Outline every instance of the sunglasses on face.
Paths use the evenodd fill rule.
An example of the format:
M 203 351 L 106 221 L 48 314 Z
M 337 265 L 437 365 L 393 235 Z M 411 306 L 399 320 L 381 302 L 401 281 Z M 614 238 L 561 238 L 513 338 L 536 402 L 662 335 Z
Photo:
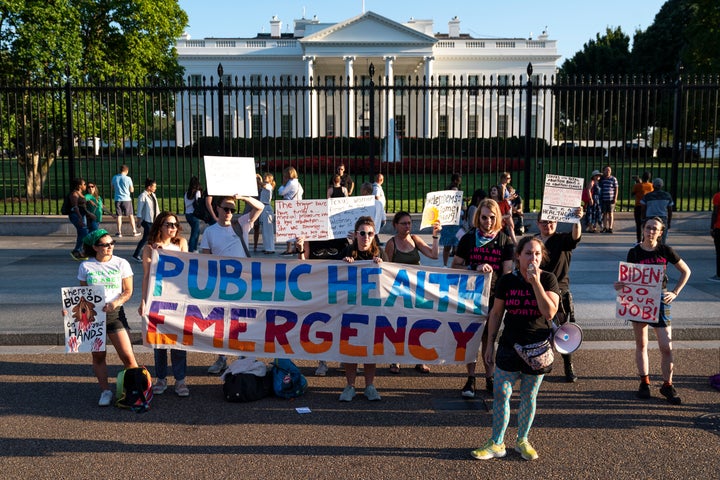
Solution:
M 235 213 L 236 211 L 236 209 L 232 207 L 220 207 L 221 209 L 225 211 L 225 213 Z
M 113 240 L 107 243 L 96 243 L 95 246 L 102 248 L 108 248 L 114 246 L 116 243 L 117 242 Z
M 93 188 L 96 186 L 92 184 L 88 184 L 87 187 L 88 188 Z
M 166 222 L 162 225 L 168 228 L 178 228 L 178 225 L 180 225 L 176 222 Z
M 497 218 L 493 215 L 493 216 L 480 215 L 481 220 L 485 221 L 489 220 L 493 221 Z
M 358 231 L 357 233 L 362 237 L 366 237 L 366 236 L 370 238 L 374 237 L 375 233 L 371 231 Z

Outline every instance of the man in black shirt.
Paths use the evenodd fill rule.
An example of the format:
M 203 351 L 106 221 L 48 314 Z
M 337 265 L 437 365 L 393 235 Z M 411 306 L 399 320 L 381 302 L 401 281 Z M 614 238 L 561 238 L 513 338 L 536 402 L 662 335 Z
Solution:
M 537 236 L 544 242 L 549 255 L 549 261 L 540 265 L 543 270 L 554 273 L 557 279 L 560 290 L 560 303 L 557 315 L 558 319 L 561 324 L 567 321 L 575 322 L 573 301 L 569 286 L 570 282 L 569 275 L 572 253 L 581 240 L 582 230 L 580 222 L 574 223 L 570 233 L 557 233 L 557 221 L 540 220 L 536 222 L 540 232 Z M 567 383 L 574 383 L 577 379 L 570 354 L 563 354 L 565 377 Z M 584 212 L 580 206 L 576 212 L 578 219 L 582 218 Z

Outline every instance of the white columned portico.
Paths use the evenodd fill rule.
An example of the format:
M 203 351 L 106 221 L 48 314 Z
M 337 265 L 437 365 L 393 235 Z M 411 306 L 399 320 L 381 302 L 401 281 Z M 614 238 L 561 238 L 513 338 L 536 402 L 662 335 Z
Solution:
M 386 135 L 383 153 L 384 160 L 387 162 L 394 162 L 399 161 L 400 152 L 396 136 L 396 132 L 394 108 L 394 104 L 395 94 L 392 88 L 394 85 L 394 62 L 397 56 L 387 55 L 383 57 L 385 64 L 385 74 L 386 78 L 387 94 L 385 101 L 386 109 L 386 114 L 384 124 L 381 128 L 386 127 Z
M 306 136 L 314 137 L 318 137 L 318 126 L 319 122 L 317 116 L 318 115 L 317 94 L 315 90 L 309 89 L 305 95 L 305 99 L 304 118 L 305 122 Z M 318 82 L 314 71 L 316 57 L 311 55 L 307 55 L 302 57 L 305 64 L 305 73 L 306 81 L 308 86 L 316 86 Z
M 344 117 L 344 125 L 343 134 L 348 137 L 355 137 L 355 96 L 353 91 L 350 91 L 346 97 L 346 105 Z M 354 62 L 356 58 L 355 56 L 344 56 L 343 59 L 345 63 L 345 79 L 347 82 L 347 87 L 354 87 Z
M 433 135 L 433 131 L 436 127 L 435 122 L 431 122 L 434 116 L 432 110 L 432 95 L 426 95 L 424 103 L 424 125 L 423 138 L 431 138 Z M 433 65 L 435 57 L 433 56 L 424 56 L 424 76 L 426 85 L 430 86 L 433 79 Z

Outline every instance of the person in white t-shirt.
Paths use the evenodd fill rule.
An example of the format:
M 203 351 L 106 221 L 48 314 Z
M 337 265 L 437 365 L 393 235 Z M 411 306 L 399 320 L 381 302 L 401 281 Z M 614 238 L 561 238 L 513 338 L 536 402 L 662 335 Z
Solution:
M 98 229 L 88 234 L 83 241 L 84 253 L 88 260 L 80 264 L 77 277 L 81 285 L 103 285 L 105 289 L 105 305 L 103 310 L 106 314 L 106 327 L 107 337 L 115 348 L 125 368 L 133 368 L 138 366 L 132 349 L 132 345 L 127 331 L 129 328 L 123 306 L 131 297 L 133 292 L 133 272 L 127 260 L 113 255 L 113 248 L 116 243 L 107 231 L 103 229 Z M 106 351 L 92 352 L 93 369 L 102 391 L 98 406 L 109 406 L 114 398 L 114 394 L 109 385 L 106 358 Z
M 248 196 L 227 196 L 222 198 L 214 207 L 219 222 L 210 226 L 204 231 L 200 246 L 200 253 L 241 258 L 246 258 L 250 256 L 248 248 L 249 240 L 249 232 L 256 221 L 262 213 L 264 206 L 259 200 Z M 216 361 L 208 368 L 208 373 L 215 374 L 221 373 L 227 366 L 226 355 L 219 355 Z M 242 200 L 252 207 L 247 213 L 234 217 L 233 215 L 237 210 L 236 199 Z M 242 232 L 242 237 L 238 236 L 238 232 Z

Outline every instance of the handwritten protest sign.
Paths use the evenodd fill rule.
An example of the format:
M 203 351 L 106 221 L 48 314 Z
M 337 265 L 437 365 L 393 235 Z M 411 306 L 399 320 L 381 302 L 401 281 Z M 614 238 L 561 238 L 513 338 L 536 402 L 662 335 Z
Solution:
M 548 174 L 546 176 L 543 196 L 541 218 L 543 220 L 571 223 L 578 223 L 581 219 L 574 213 L 581 204 L 583 185 L 583 178 L 563 176 L 559 175 Z
M 664 275 L 664 265 L 649 265 L 619 262 L 618 280 L 626 285 L 618 292 L 616 300 L 616 318 L 620 319 L 650 323 L 659 323 L 659 311 L 662 293 L 662 283 Z
M 204 161 L 207 186 L 207 191 L 209 195 L 218 196 L 231 196 L 237 194 L 245 196 L 258 196 L 256 177 L 255 162 L 254 158 L 248 157 L 205 156 Z
M 66 353 L 97 352 L 106 350 L 106 315 L 103 309 L 105 302 L 105 286 L 92 285 L 94 286 L 78 286 L 61 288 L 62 309 L 65 313 L 63 319 L 65 338 Z
M 372 195 L 367 196 L 335 198 L 314 200 L 286 201 L 276 201 L 276 241 L 287 241 L 299 237 L 304 237 L 307 241 L 343 238 L 354 228 L 354 224 L 360 216 L 374 216 L 375 201 Z
M 436 221 L 443 225 L 459 225 L 463 200 L 463 191 L 447 190 L 427 193 L 420 226 L 421 229 L 432 226 Z
M 391 263 L 286 260 L 278 259 L 244 259 L 158 250 L 154 250 L 151 264 L 148 295 L 143 318 L 144 345 L 166 348 L 256 356 L 367 363 L 469 363 L 476 358 L 487 309 L 489 290 L 489 274 Z

